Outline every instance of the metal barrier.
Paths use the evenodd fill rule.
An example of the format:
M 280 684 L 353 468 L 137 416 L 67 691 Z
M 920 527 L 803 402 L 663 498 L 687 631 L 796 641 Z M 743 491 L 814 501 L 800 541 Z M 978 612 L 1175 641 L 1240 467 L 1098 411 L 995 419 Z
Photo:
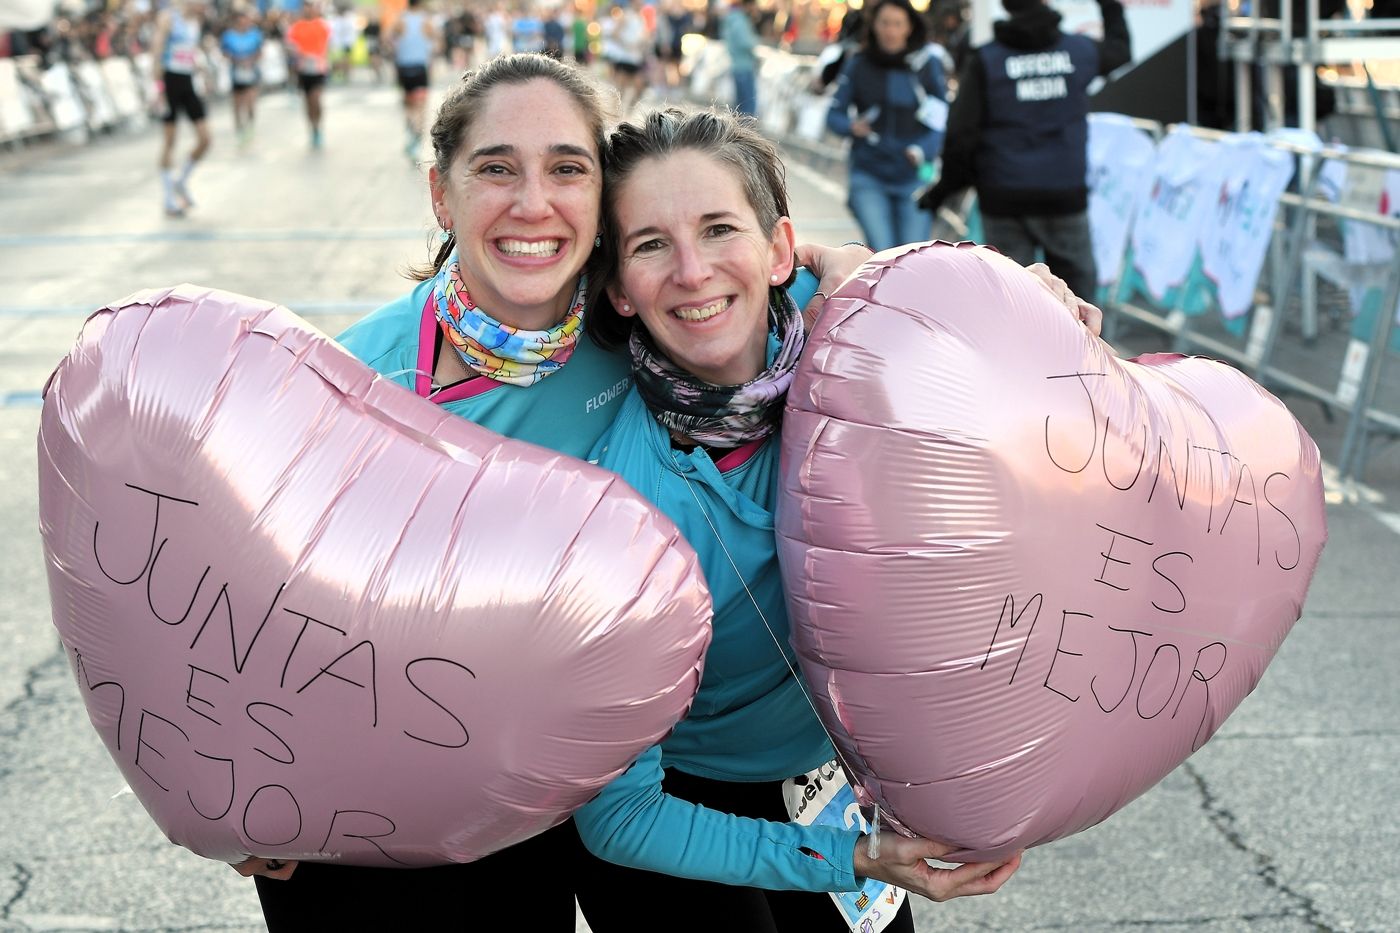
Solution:
M 1274 351 L 1284 322 L 1279 320 L 1270 331 L 1268 348 L 1258 378 L 1289 379 L 1288 387 L 1348 412 L 1348 422 L 1337 464 L 1343 476 L 1362 477 L 1375 437 L 1400 438 L 1400 385 L 1385 380 L 1386 366 L 1400 350 L 1400 341 L 1394 340 L 1396 316 L 1400 313 L 1400 183 L 1400 156 L 1378 151 L 1296 147 L 1309 171 L 1300 193 L 1288 193 L 1282 200 L 1296 211 L 1283 275 L 1291 282 L 1300 279 L 1300 309 L 1304 323 L 1317 321 L 1317 280 L 1321 278 L 1349 291 L 1354 317 L 1335 385 L 1319 386 L 1292 376 L 1277 364 Z M 1340 226 L 1343 242 L 1340 254 L 1312 234 L 1316 219 L 1328 219 Z
M 1156 230 L 1160 216 L 1147 211 L 1133 222 L 1137 246 L 1153 250 L 1153 234 L 1185 249 L 1172 257 L 1177 264 L 1166 289 L 1147 285 L 1138 254 L 1129 249 L 1107 310 L 1110 339 L 1126 321 L 1149 325 L 1171 336 L 1177 352 L 1200 352 L 1232 362 L 1270 389 L 1313 399 L 1348 419 L 1340 449 L 1331 453 L 1342 476 L 1360 478 L 1376 437 L 1400 438 L 1400 388 L 1385 379 L 1386 362 L 1400 347 L 1392 337 L 1400 296 L 1400 203 L 1389 205 L 1388 183 L 1400 197 L 1400 158 L 1387 153 L 1327 148 L 1293 135 L 1270 138 L 1177 126 L 1168 133 L 1152 181 L 1157 199 L 1167 201 L 1183 224 Z M 1231 297 L 1225 297 L 1209 273 L 1209 248 L 1228 236 L 1234 222 L 1269 226 L 1267 254 L 1245 265 Z M 1351 290 L 1350 338 L 1345 342 L 1319 339 L 1319 278 L 1341 291 Z M 1293 162 L 1292 184 L 1259 192 L 1259 175 L 1240 163 L 1242 146 L 1267 146 L 1269 160 Z M 1359 230 L 1370 231 L 1369 248 L 1336 249 L 1329 243 L 1360 238 Z M 1212 164 L 1198 179 L 1190 175 L 1193 155 Z M 1248 184 L 1256 187 L 1253 206 L 1241 200 Z M 1292 329 L 1300 340 L 1282 340 Z
M 115 129 L 143 127 L 162 106 L 158 78 L 150 54 L 141 53 L 132 57 L 116 56 L 99 61 L 59 62 L 43 70 L 37 55 L 0 59 L 0 145 L 23 146 L 34 140 L 56 135 L 82 141 L 94 134 Z M 207 96 L 220 99 L 231 92 L 230 68 L 223 56 L 200 51 L 201 65 L 196 79 Z M 277 42 L 266 42 L 263 47 L 263 86 L 281 86 L 287 79 L 286 54 Z

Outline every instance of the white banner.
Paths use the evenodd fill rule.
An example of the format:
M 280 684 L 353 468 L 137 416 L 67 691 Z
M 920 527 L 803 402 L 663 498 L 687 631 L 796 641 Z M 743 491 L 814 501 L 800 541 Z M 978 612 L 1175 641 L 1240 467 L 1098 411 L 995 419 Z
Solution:
M 23 88 L 20 83 L 18 72 L 13 59 L 0 59 L 0 140 L 20 135 L 34 125 L 34 116 Z
M 88 111 L 88 126 L 93 129 L 105 128 L 116 122 L 118 115 L 102 71 L 96 61 L 82 61 L 75 66 L 73 75 L 80 89 Z
M 52 66 L 42 74 L 41 84 L 56 128 L 63 131 L 84 127 L 86 122 L 86 114 L 70 72 L 66 64 L 59 63 Z
M 1292 154 L 1270 147 L 1261 134 L 1251 133 L 1228 137 L 1219 143 L 1219 186 L 1214 208 L 1208 217 L 1201 241 L 1203 271 L 1216 285 L 1217 299 L 1224 317 L 1231 318 L 1246 314 L 1253 303 L 1254 293 L 1271 237 L 1279 200 L 1294 175 L 1295 160 Z
M 1157 145 L 1150 134 L 1134 125 L 1130 119 L 1121 115 L 1096 113 L 1089 116 L 1088 160 L 1090 189 L 1088 211 L 1099 285 L 1109 285 L 1118 279 L 1134 217 L 1149 192 Z
M 0 31 L 17 30 L 35 30 L 45 25 L 53 19 L 56 3 L 52 0 L 0 0 Z
M 100 67 L 116 113 L 119 118 L 126 119 L 140 118 L 144 113 L 144 106 L 136 75 L 128 61 L 124 58 L 113 57 L 102 61 Z
M 1132 234 L 1135 267 L 1143 277 L 1152 296 L 1160 302 L 1168 289 L 1185 281 L 1195 258 L 1203 226 L 1207 222 L 1219 193 L 1219 145 L 1196 137 L 1183 129 L 1175 128 L 1160 142 L 1148 196 L 1140 209 Z

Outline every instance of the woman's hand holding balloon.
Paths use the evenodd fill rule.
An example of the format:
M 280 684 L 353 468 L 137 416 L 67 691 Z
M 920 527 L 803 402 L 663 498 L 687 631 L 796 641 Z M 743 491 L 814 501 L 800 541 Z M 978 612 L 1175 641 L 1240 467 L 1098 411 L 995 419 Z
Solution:
M 881 837 L 879 857 L 871 859 L 867 850 L 867 837 L 863 836 L 856 843 L 854 864 L 855 876 L 874 878 L 903 888 L 937 902 L 943 902 L 959 897 L 995 893 L 1019 868 L 1022 853 L 1018 852 L 1003 862 L 972 862 L 948 869 L 932 868 L 925 859 L 937 859 L 955 850 L 954 846 L 922 838 L 913 838 L 887 833 Z
M 1046 264 L 1038 262 L 1026 267 L 1028 271 L 1037 276 L 1047 288 L 1069 311 L 1079 321 L 1096 337 L 1101 335 L 1103 320 L 1103 312 L 1096 306 L 1082 299 L 1071 290 L 1065 281 L 1054 275 Z
M 231 865 L 243 877 L 263 876 L 279 880 L 288 880 L 296 869 L 298 862 L 294 860 L 286 860 L 268 859 L 251 856 L 241 862 Z

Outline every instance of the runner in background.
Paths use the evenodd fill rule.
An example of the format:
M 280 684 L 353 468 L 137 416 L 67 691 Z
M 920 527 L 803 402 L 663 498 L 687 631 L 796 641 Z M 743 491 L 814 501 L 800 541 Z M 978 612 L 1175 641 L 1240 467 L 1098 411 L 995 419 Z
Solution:
M 486 44 L 486 55 L 488 59 L 511 52 L 509 34 L 510 30 L 509 21 L 502 5 L 496 4 L 486 16 L 483 27 Z
M 363 32 L 368 62 L 374 76 L 375 84 L 382 82 L 382 51 L 381 44 L 382 34 L 380 16 L 379 12 L 375 11 L 370 13 Z
M 682 44 L 684 35 L 694 31 L 695 27 L 693 15 L 685 6 L 682 0 L 665 0 L 662 15 L 658 20 L 657 39 L 656 44 L 658 55 L 663 65 L 665 83 L 668 89 L 673 90 L 681 86 L 680 64 L 683 56 Z
M 475 41 L 480 29 L 477 19 L 471 10 L 463 6 L 447 21 L 444 27 L 446 51 L 453 74 L 459 74 L 475 65 Z
M 621 9 L 621 13 L 615 17 L 613 38 L 614 50 L 614 80 L 621 97 L 621 112 L 624 117 L 628 115 L 645 88 L 645 67 L 651 42 L 645 19 L 641 12 L 642 5 L 641 0 L 628 0 L 626 7 L 615 7 L 614 10 Z
M 163 187 L 164 209 L 168 216 L 181 218 L 194 203 L 186 186 L 195 165 L 208 152 L 211 140 L 206 121 L 206 107 L 194 88 L 194 81 L 204 10 L 203 0 L 188 0 L 175 4 L 158 14 L 152 45 L 153 59 L 161 63 L 164 99 L 162 148 L 159 162 Z M 193 123 L 196 133 L 196 144 L 177 175 L 173 168 L 177 118 L 182 113 Z
M 322 147 L 322 95 L 327 75 L 331 27 L 322 15 L 319 0 L 305 0 L 298 19 L 288 28 L 286 36 L 299 86 L 304 95 L 306 112 L 311 131 L 311 147 L 318 150 Z
M 571 48 L 574 59 L 581 65 L 586 66 L 590 64 L 592 57 L 590 27 L 594 21 L 584 13 L 581 4 L 575 6 L 571 28 Z
M 403 92 L 403 102 L 408 136 L 404 152 L 413 160 L 417 159 L 422 141 L 429 80 L 429 66 L 438 35 L 437 30 L 422 9 L 421 0 L 408 0 L 407 8 L 394 24 L 391 34 L 398 82 Z
M 331 28 L 331 56 L 330 61 L 332 77 L 343 83 L 348 82 L 352 61 L 352 51 L 359 36 L 359 24 L 357 15 L 347 6 L 342 6 L 330 20 Z
M 232 25 L 221 35 L 220 47 L 229 60 L 231 69 L 234 121 L 240 149 L 247 149 L 253 140 L 255 110 L 261 76 L 259 66 L 263 43 L 263 34 L 248 8 L 240 7 L 236 11 Z

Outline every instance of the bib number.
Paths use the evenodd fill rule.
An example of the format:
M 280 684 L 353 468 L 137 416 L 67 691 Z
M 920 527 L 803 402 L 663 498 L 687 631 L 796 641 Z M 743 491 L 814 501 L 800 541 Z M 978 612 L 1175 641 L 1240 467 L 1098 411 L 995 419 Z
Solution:
M 845 774 L 838 761 L 832 760 L 809 773 L 783 781 L 783 796 L 789 815 L 794 822 L 805 825 L 829 825 L 865 831 L 867 826 Z M 853 933 L 879 933 L 891 923 L 907 896 L 903 889 L 874 879 L 866 879 L 860 890 L 853 892 L 831 892 L 830 897 Z

